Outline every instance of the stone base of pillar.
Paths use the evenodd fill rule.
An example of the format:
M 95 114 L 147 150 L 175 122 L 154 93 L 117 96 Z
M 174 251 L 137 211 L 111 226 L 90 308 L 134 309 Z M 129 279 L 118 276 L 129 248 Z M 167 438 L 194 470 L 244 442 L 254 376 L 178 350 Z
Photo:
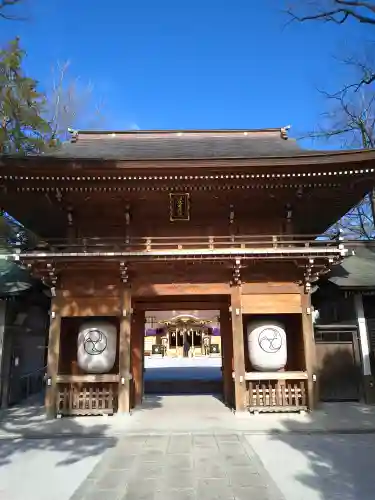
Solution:
M 129 419 L 132 415 L 132 411 L 128 412 L 119 412 L 119 411 L 115 413 L 112 418 L 115 418 L 117 420 L 124 420 Z
M 252 414 L 246 409 L 242 410 L 233 410 L 234 416 L 239 419 L 250 419 L 252 416 Z

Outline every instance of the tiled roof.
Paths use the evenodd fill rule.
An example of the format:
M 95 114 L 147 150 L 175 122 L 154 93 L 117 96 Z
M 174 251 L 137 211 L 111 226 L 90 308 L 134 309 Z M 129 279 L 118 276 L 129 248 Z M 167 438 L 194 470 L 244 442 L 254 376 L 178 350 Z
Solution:
M 343 260 L 341 264 L 333 267 L 328 277 L 329 281 L 335 284 L 341 288 L 375 288 L 375 246 L 373 242 L 353 246 L 354 255 L 351 255 Z
M 78 159 L 154 160 L 193 159 L 223 159 L 296 156 L 305 152 L 299 148 L 295 139 L 287 139 L 285 129 L 270 129 L 259 131 L 184 131 L 138 132 L 77 132 L 73 134 L 70 142 L 63 143 L 60 148 L 47 154 L 54 157 Z

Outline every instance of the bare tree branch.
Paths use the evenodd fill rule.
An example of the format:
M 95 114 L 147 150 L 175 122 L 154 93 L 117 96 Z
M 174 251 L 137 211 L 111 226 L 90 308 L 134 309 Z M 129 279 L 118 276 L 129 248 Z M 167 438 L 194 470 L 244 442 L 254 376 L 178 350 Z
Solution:
M 330 0 L 330 2 L 325 2 L 322 0 L 319 2 L 300 2 L 312 8 L 312 12 L 304 15 L 296 15 L 293 7 L 286 10 L 292 20 L 300 22 L 311 21 L 316 21 L 331 22 L 337 24 L 343 24 L 351 17 L 360 23 L 367 24 L 375 24 L 375 6 L 374 2 L 368 1 L 342 0 Z
M 358 0 L 316 0 L 318 1 L 299 2 L 293 7 L 289 7 L 286 11 L 289 17 L 289 24 L 294 21 L 301 22 L 307 22 L 312 21 L 332 23 L 341 25 L 350 19 L 362 24 L 375 25 L 375 1 L 366 0 L 362 1 Z M 375 66 L 371 66 L 363 67 L 362 76 L 359 81 L 347 85 L 347 88 L 357 90 L 364 85 L 370 85 L 375 82 Z M 296 13 L 303 9 L 301 14 Z M 358 60 L 356 64 L 358 67 Z
M 52 80 L 50 89 L 47 92 L 47 118 L 51 126 L 52 132 L 52 140 L 56 139 L 65 140 L 69 137 L 68 128 L 96 128 L 99 126 L 103 127 L 104 118 L 103 111 L 103 103 L 94 96 L 94 88 L 92 84 L 81 84 L 80 79 L 69 74 L 71 67 L 70 60 L 63 63 L 58 63 L 52 70 Z
M 18 16 L 8 13 L 9 8 L 13 7 L 18 4 L 22 2 L 24 0 L 0 0 L 0 18 L 2 18 L 8 20 L 21 20 L 23 19 Z
M 287 12 L 290 16 L 292 21 L 297 21 L 302 22 L 311 20 L 315 20 L 329 22 L 333 22 L 337 24 L 343 24 L 347 19 L 349 15 L 348 13 L 344 14 L 339 20 L 335 16 L 342 13 L 341 9 L 336 9 L 332 11 L 325 12 L 319 13 L 312 15 L 298 16 L 294 14 L 292 10 L 288 9 Z
M 327 101 L 327 111 L 321 115 L 321 120 L 316 129 L 305 134 L 302 138 L 312 138 L 320 141 L 325 140 L 339 139 L 343 148 L 348 149 L 366 149 L 375 148 L 375 93 L 372 86 L 362 87 L 359 92 L 354 87 L 346 86 L 340 92 L 332 93 L 323 90 L 319 91 Z M 347 237 L 363 239 L 375 239 L 375 233 L 372 204 L 374 199 L 371 192 L 355 207 L 351 210 L 328 231 L 335 232 L 339 228 Z M 363 72 L 363 63 L 352 60 L 343 62 Z

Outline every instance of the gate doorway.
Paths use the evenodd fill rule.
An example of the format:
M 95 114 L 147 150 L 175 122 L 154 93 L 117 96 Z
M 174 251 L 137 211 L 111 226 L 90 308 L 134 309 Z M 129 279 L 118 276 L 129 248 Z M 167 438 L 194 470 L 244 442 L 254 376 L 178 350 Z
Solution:
M 229 390 L 225 391 L 224 386 L 228 386 L 228 376 L 225 372 L 232 368 L 232 358 L 231 349 L 226 349 L 229 362 L 225 362 L 225 351 L 223 343 L 233 343 L 225 326 L 225 342 L 223 342 L 220 315 L 222 311 L 229 311 L 228 296 L 223 296 L 220 300 L 211 296 L 194 297 L 189 300 L 185 297 L 175 297 L 159 299 L 140 301 L 136 299 L 133 305 L 134 315 L 139 326 L 136 332 L 132 329 L 132 367 L 134 394 L 132 407 L 140 405 L 145 397 L 175 395 L 212 395 L 223 400 L 223 393 L 227 394 Z
M 144 360 L 144 394 L 222 394 L 222 369 L 220 323 L 219 310 L 190 310 L 146 311 L 145 317 Z
M 316 326 L 315 331 L 316 353 L 317 365 L 319 372 L 320 399 L 325 402 L 344 401 L 359 401 L 361 397 L 361 366 L 359 348 L 357 334 L 357 328 L 353 326 L 344 327 L 335 325 L 333 326 Z

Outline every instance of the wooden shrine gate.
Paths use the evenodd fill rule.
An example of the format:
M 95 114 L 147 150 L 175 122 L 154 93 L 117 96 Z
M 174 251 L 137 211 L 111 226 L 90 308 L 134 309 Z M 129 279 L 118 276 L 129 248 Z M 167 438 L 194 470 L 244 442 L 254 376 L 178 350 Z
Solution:
M 46 404 L 51 416 L 56 412 L 61 415 L 96 415 L 120 413 L 126 413 L 142 403 L 144 388 L 144 350 L 145 316 L 146 311 L 195 309 L 202 310 L 217 310 L 220 314 L 223 335 L 222 346 L 222 388 L 224 402 L 230 406 L 234 404 L 234 386 L 232 377 L 233 363 L 233 337 L 229 317 L 230 295 L 208 294 L 204 295 L 146 296 L 131 296 L 130 290 L 125 289 L 121 297 L 115 299 L 92 297 L 91 299 L 78 297 L 66 300 L 62 296 L 53 299 L 53 311 L 51 325 L 52 334 L 56 326 L 60 331 L 60 338 L 55 345 L 52 339 L 49 346 L 50 366 L 56 365 L 57 375 L 47 383 L 47 387 L 55 387 L 56 397 L 48 389 Z M 117 325 L 119 334 L 119 347 L 115 365 L 109 374 L 83 374 L 77 368 L 74 355 L 75 345 L 71 340 L 80 323 L 86 321 L 88 317 L 96 317 L 104 315 L 107 321 Z M 188 292 L 190 287 L 181 285 Z
M 313 283 L 348 254 L 339 236 L 334 240 L 317 238 L 373 188 L 375 182 L 374 151 L 315 152 L 300 149 L 293 139 L 288 139 L 287 129 L 282 127 L 262 130 L 106 131 L 75 131 L 62 148 L 52 148 L 40 156 L 6 156 L 1 159 L 2 208 L 40 237 L 37 247 L 31 238 L 7 256 L 27 269 L 51 288 L 52 302 L 48 354 L 46 408 L 48 415 L 55 416 L 57 400 L 75 410 L 78 398 L 80 410 L 129 412 L 131 391 L 134 405 L 142 396 L 143 348 L 138 334 L 144 327 L 144 312 L 137 306 L 151 296 L 164 300 L 166 296 L 225 296 L 229 303 L 223 312 L 221 328 L 232 332 L 225 337 L 234 340 L 222 349 L 232 350 L 232 366 L 225 362 L 224 396 L 231 387 L 235 411 L 279 407 L 279 387 L 288 387 L 288 406 L 305 406 L 306 390 L 308 409 L 314 409 L 315 351 L 311 317 L 311 292 Z M 289 322 L 289 355 L 285 367 L 288 379 L 283 382 L 279 372 L 270 372 L 268 381 L 260 380 L 245 356 L 244 329 L 247 315 L 289 316 L 296 319 L 295 327 Z M 89 317 L 106 318 L 118 332 L 117 360 L 107 373 L 95 375 L 77 363 L 77 322 Z M 357 375 L 357 360 L 352 353 L 354 343 L 335 340 L 332 345 L 349 360 L 344 371 L 347 389 L 328 389 L 328 384 L 344 376 L 324 376 L 327 394 L 349 398 L 358 393 L 357 385 L 350 385 L 351 375 Z M 328 353 L 328 344 L 320 345 L 316 345 L 323 360 Z M 92 402 L 94 397 L 101 401 L 99 406 Z M 60 395 L 69 387 L 68 395 Z
M 24 262 L 30 260 L 34 271 L 50 280 L 53 292 L 49 338 L 46 407 L 48 415 L 63 414 L 80 414 L 127 413 L 142 402 L 143 390 L 145 316 L 146 310 L 219 310 L 223 360 L 223 400 L 237 411 L 277 411 L 296 411 L 314 408 L 314 382 L 313 373 L 315 352 L 312 332 L 310 287 L 299 278 L 300 269 L 295 267 L 294 261 L 299 258 L 302 266 L 308 258 L 310 262 L 306 272 L 313 273 L 313 264 L 318 270 L 327 259 L 338 260 L 346 250 L 332 242 L 309 245 L 304 241 L 293 240 L 294 248 L 283 239 L 279 244 L 277 237 L 271 237 L 263 248 L 255 249 L 241 242 L 235 252 L 241 252 L 241 258 L 231 257 L 232 248 L 217 251 L 209 249 L 209 258 L 199 257 L 205 249 L 176 248 L 169 257 L 168 250 L 138 250 L 126 250 L 131 263 L 118 260 L 124 252 L 106 250 L 99 254 L 95 249 L 76 252 L 64 251 L 48 254 L 39 251 L 20 254 Z M 249 320 L 265 316 L 279 319 L 285 325 L 290 342 L 285 374 L 269 372 L 266 383 L 250 364 L 245 339 L 245 330 Z M 117 333 L 116 362 L 103 374 L 88 373 L 80 367 L 77 355 L 77 336 L 83 321 L 96 317 L 110 323 Z M 251 282 L 252 260 L 257 260 L 272 277 L 269 282 Z M 277 275 L 278 264 L 275 259 L 284 260 L 282 275 Z M 167 266 L 157 255 L 165 253 L 171 262 Z M 192 264 L 191 252 L 198 257 Z M 283 278 L 289 269 L 289 282 Z M 48 261 L 56 257 L 56 263 Z

